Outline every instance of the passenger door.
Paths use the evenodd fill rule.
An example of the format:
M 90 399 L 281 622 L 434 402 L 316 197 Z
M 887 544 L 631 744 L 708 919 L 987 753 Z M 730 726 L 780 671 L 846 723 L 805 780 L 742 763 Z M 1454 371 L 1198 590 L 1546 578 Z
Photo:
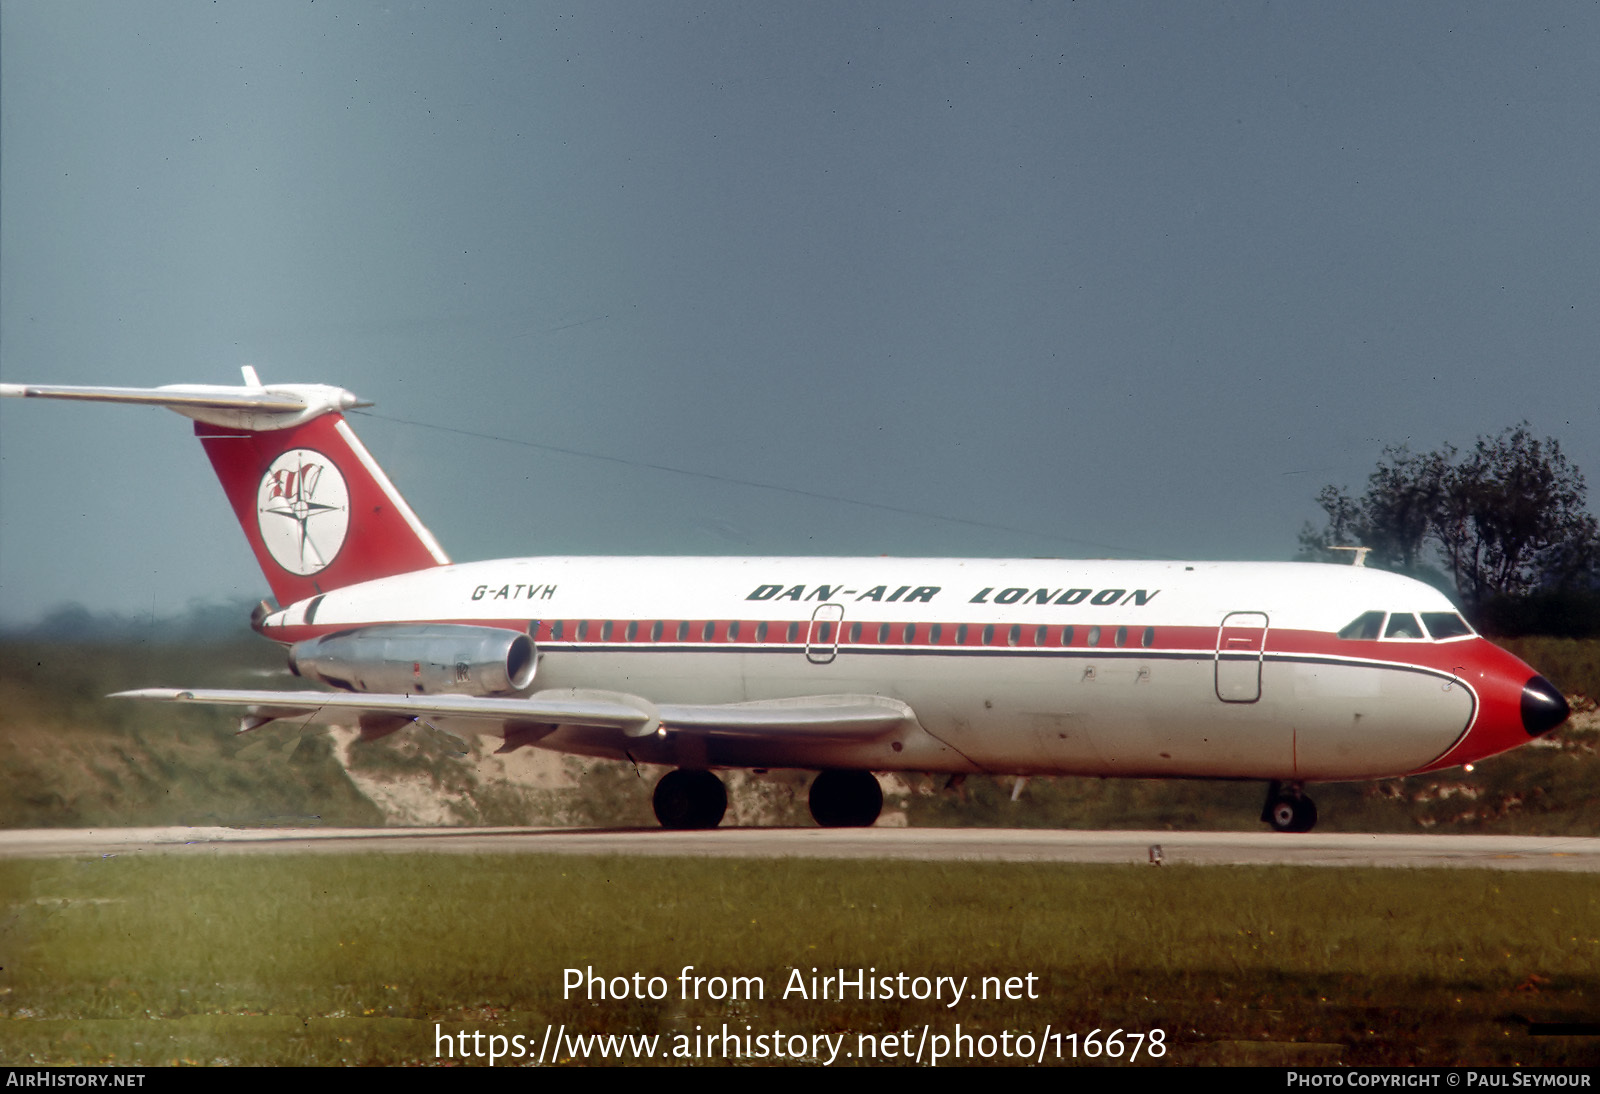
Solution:
M 1218 630 L 1215 663 L 1215 693 L 1221 701 L 1235 703 L 1255 703 L 1261 698 L 1261 674 L 1265 642 L 1268 629 L 1268 616 L 1261 612 L 1241 611 L 1227 614 Z
M 815 664 L 829 664 L 836 658 L 844 611 L 841 604 L 823 603 L 817 607 L 808 626 L 806 650 L 807 659 Z

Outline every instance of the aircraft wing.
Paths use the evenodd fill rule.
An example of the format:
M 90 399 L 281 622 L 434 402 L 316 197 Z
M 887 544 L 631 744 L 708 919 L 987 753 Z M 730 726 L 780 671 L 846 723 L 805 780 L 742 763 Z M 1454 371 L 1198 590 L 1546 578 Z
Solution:
M 242 732 L 279 719 L 300 719 L 326 724 L 356 724 L 396 728 L 410 721 L 446 720 L 458 725 L 464 721 L 485 732 L 502 732 L 532 725 L 567 725 L 616 729 L 633 738 L 668 732 L 741 739 L 788 735 L 816 741 L 872 739 L 915 717 L 909 705 L 887 697 L 867 695 L 829 695 L 725 704 L 655 704 L 634 695 L 585 689 L 550 689 L 522 698 L 263 690 L 141 689 L 116 693 L 113 697 L 200 704 L 239 708 Z

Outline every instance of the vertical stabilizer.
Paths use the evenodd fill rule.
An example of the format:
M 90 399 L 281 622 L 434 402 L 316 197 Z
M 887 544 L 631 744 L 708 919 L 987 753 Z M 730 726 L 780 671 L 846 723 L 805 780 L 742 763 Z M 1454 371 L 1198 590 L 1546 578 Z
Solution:
M 449 563 L 447 556 L 340 414 L 332 411 L 288 430 L 254 431 L 196 423 L 195 428 L 278 603 L 286 604 L 346 585 Z

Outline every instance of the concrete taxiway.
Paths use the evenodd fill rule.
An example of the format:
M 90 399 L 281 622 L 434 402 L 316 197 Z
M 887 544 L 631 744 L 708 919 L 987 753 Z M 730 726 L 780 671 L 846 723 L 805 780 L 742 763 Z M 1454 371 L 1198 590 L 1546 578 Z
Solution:
M 160 828 L 45 829 L 0 832 L 0 857 L 104 856 L 152 853 L 203 855 L 251 853 L 365 853 L 404 852 L 635 855 L 693 857 L 806 858 L 1164 864 L 1429 867 L 1600 872 L 1600 838 L 1431 835 L 1306 834 L 998 829 L 795 829 L 761 828 L 676 832 L 655 829 L 601 830 L 514 828 L 387 828 L 383 829 L 170 827 Z

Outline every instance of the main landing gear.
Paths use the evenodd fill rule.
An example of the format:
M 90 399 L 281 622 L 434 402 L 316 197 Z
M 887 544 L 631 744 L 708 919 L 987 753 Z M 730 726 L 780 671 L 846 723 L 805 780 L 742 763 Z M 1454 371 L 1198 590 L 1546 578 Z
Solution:
M 654 812 L 662 826 L 669 829 L 706 829 L 718 827 L 725 813 L 727 804 L 726 789 L 720 778 L 710 771 L 679 769 L 666 773 L 658 783 L 653 795 Z
M 1309 832 L 1315 825 L 1317 818 L 1317 809 L 1312 799 L 1303 793 L 1303 784 L 1293 782 L 1286 785 L 1276 781 L 1270 783 L 1261 818 L 1277 832 L 1298 833 Z
M 664 775 L 657 784 L 653 796 L 654 813 L 664 828 L 679 830 L 716 828 L 720 823 L 728 807 L 726 788 L 718 776 L 706 770 L 678 769 Z M 829 770 L 818 774 L 810 787 L 809 804 L 813 818 L 822 827 L 869 827 L 877 820 L 882 808 L 882 792 L 875 777 L 867 771 Z
M 882 791 L 875 777 L 867 771 L 830 770 L 819 773 L 813 781 L 809 795 L 810 810 L 817 823 L 824 827 L 869 827 L 877 820 L 882 807 Z

